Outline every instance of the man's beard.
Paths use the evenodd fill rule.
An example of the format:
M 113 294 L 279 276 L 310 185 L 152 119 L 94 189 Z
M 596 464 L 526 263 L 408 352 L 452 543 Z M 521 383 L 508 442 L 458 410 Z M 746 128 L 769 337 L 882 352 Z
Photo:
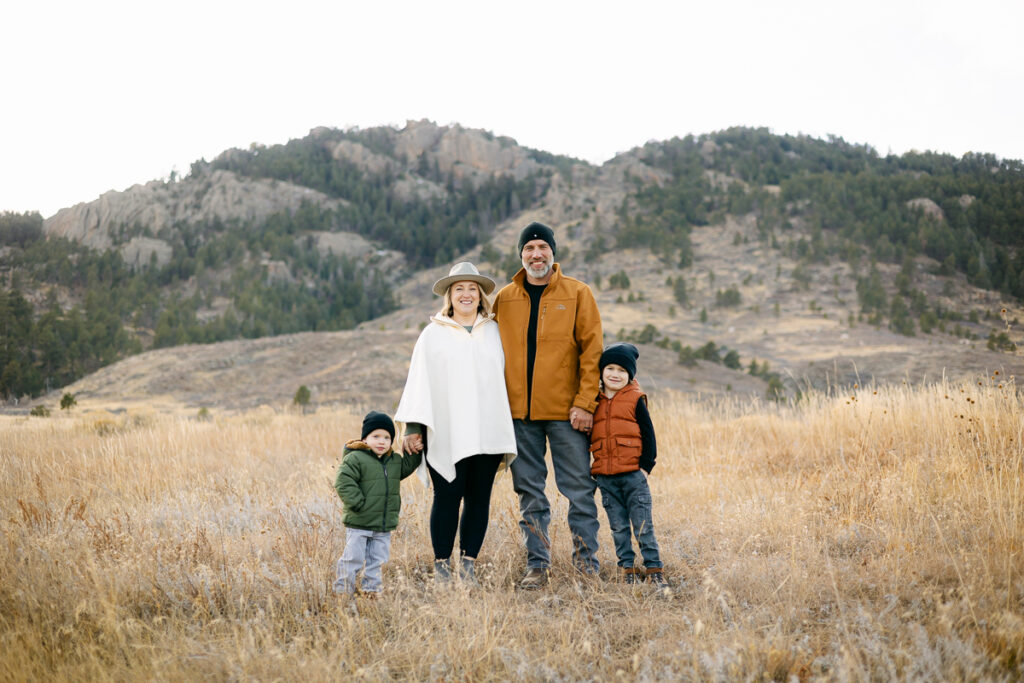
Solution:
M 522 263 L 527 272 L 527 274 L 536 279 L 542 279 L 550 272 L 553 266 L 553 261 L 545 261 L 542 265 L 542 270 L 536 271 L 532 263 L 525 261 Z

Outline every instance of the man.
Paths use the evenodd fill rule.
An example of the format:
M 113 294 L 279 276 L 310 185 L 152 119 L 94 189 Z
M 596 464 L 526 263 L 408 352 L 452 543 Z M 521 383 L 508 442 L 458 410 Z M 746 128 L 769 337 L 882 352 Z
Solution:
M 573 543 L 573 564 L 582 572 L 596 574 L 598 570 L 597 549 L 598 520 L 595 499 L 596 484 L 590 473 L 589 435 L 599 389 L 599 364 L 603 340 L 601 322 L 595 298 L 588 285 L 563 274 L 555 261 L 556 243 L 552 229 L 535 221 L 522 230 L 518 245 L 523 268 L 499 291 L 494 306 L 505 355 L 505 377 L 519 455 L 511 464 L 514 489 L 519 497 L 527 555 L 527 571 L 519 586 L 534 589 L 547 584 L 550 561 L 549 525 L 551 508 L 544 491 L 547 474 L 545 459 L 546 444 L 550 446 L 557 488 L 569 501 L 568 521 Z

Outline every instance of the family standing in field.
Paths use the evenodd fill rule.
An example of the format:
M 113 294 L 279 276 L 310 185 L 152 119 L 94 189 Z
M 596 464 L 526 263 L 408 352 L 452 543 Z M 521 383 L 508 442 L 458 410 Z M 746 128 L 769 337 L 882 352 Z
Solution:
M 563 274 L 556 260 L 556 238 L 550 227 L 534 221 L 522 230 L 517 247 L 523 266 L 489 303 L 496 283 L 468 262 L 457 263 L 432 288 L 444 301 L 415 343 L 407 381 L 394 419 L 404 425 L 400 456 L 395 450 L 396 427 L 388 415 L 373 410 L 364 418 L 360 438 L 347 442 L 334 486 L 344 505 L 345 549 L 337 564 L 336 593 L 376 595 L 382 588 L 381 570 L 390 553 L 390 533 L 398 524 L 401 480 L 415 472 L 434 491 L 429 524 L 436 581 L 475 583 L 475 562 L 486 535 L 493 482 L 499 469 L 508 467 L 519 502 L 527 569 L 518 586 L 534 590 L 547 584 L 551 560 L 548 530 L 551 508 L 545 489 L 547 474 L 546 449 L 550 449 L 556 487 L 567 499 L 573 566 L 583 574 L 596 576 L 599 522 L 594 492 L 600 488 L 622 578 L 629 584 L 646 580 L 663 586 L 662 563 L 653 530 L 651 496 L 647 481 L 656 459 L 656 439 L 645 396 L 635 379 L 639 351 L 628 342 L 603 347 L 603 334 L 596 299 L 587 284 Z M 631 540 L 636 537 L 644 566 L 637 565 Z M 459 552 L 452 557 L 458 531 Z

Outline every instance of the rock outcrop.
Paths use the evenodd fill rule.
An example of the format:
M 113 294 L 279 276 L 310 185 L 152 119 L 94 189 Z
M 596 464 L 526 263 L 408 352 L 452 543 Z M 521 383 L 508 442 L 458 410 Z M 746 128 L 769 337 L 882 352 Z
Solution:
M 367 173 L 375 175 L 383 174 L 389 170 L 393 172 L 397 170 L 398 164 L 396 160 L 373 152 L 360 143 L 349 140 L 341 140 L 334 144 L 331 152 L 334 159 L 348 161 Z
M 459 126 L 441 127 L 429 121 L 410 121 L 396 137 L 395 153 L 400 157 L 405 157 L 413 167 L 424 153 L 429 163 L 435 163 L 442 174 L 451 173 L 457 181 L 480 182 L 494 175 L 510 174 L 519 181 L 540 169 L 542 165 L 530 157 L 527 151 L 508 138 L 499 138 L 479 130 L 463 128 Z
M 927 216 L 937 221 L 945 221 L 945 216 L 944 212 L 940 206 L 930 198 L 922 197 L 908 200 L 905 204 L 912 208 L 921 210 Z
M 320 232 L 312 233 L 318 251 L 323 255 L 331 253 L 339 257 L 343 256 L 371 266 L 385 275 L 388 281 L 397 281 L 407 276 L 405 255 L 395 250 L 382 249 L 356 233 L 343 232 Z
M 122 192 L 110 191 L 91 202 L 78 204 L 61 210 L 43 222 L 46 234 L 69 238 L 98 249 L 108 249 L 114 245 L 119 230 L 142 226 L 152 235 L 179 222 L 204 223 L 218 219 L 223 222 L 239 221 L 244 223 L 260 221 L 278 212 L 296 210 L 304 201 L 331 208 L 339 206 L 341 202 L 313 189 L 274 180 L 241 178 L 227 170 L 215 170 L 204 174 L 172 183 L 156 181 L 134 186 Z M 153 245 L 137 245 L 124 252 L 129 259 L 147 258 L 154 248 L 161 258 L 161 251 Z
M 149 265 L 154 257 L 158 267 L 165 265 L 169 262 L 173 254 L 173 248 L 166 242 L 159 239 L 140 236 L 135 236 L 127 244 L 123 244 L 120 248 L 121 255 L 127 265 L 133 268 L 145 267 Z
M 393 190 L 396 196 L 405 201 L 417 200 L 428 202 L 435 199 L 444 199 L 448 194 L 447 190 L 438 184 L 420 177 L 406 175 L 395 182 Z

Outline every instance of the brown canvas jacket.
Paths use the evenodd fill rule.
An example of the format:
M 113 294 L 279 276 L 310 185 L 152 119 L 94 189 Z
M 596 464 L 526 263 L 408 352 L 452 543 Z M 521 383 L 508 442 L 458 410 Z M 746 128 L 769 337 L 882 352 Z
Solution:
M 576 406 L 590 413 L 596 409 L 599 386 L 599 361 L 602 350 L 603 336 L 600 317 L 594 296 L 588 285 L 561 273 L 559 264 L 554 263 L 552 277 L 541 297 L 537 328 L 537 352 L 533 375 L 532 403 L 527 411 L 527 336 L 530 313 L 530 299 L 524 287 L 526 272 L 522 269 L 497 293 L 494 308 L 505 355 L 505 378 L 511 411 L 513 419 L 524 419 L 528 413 L 532 420 L 567 420 L 570 408 Z

